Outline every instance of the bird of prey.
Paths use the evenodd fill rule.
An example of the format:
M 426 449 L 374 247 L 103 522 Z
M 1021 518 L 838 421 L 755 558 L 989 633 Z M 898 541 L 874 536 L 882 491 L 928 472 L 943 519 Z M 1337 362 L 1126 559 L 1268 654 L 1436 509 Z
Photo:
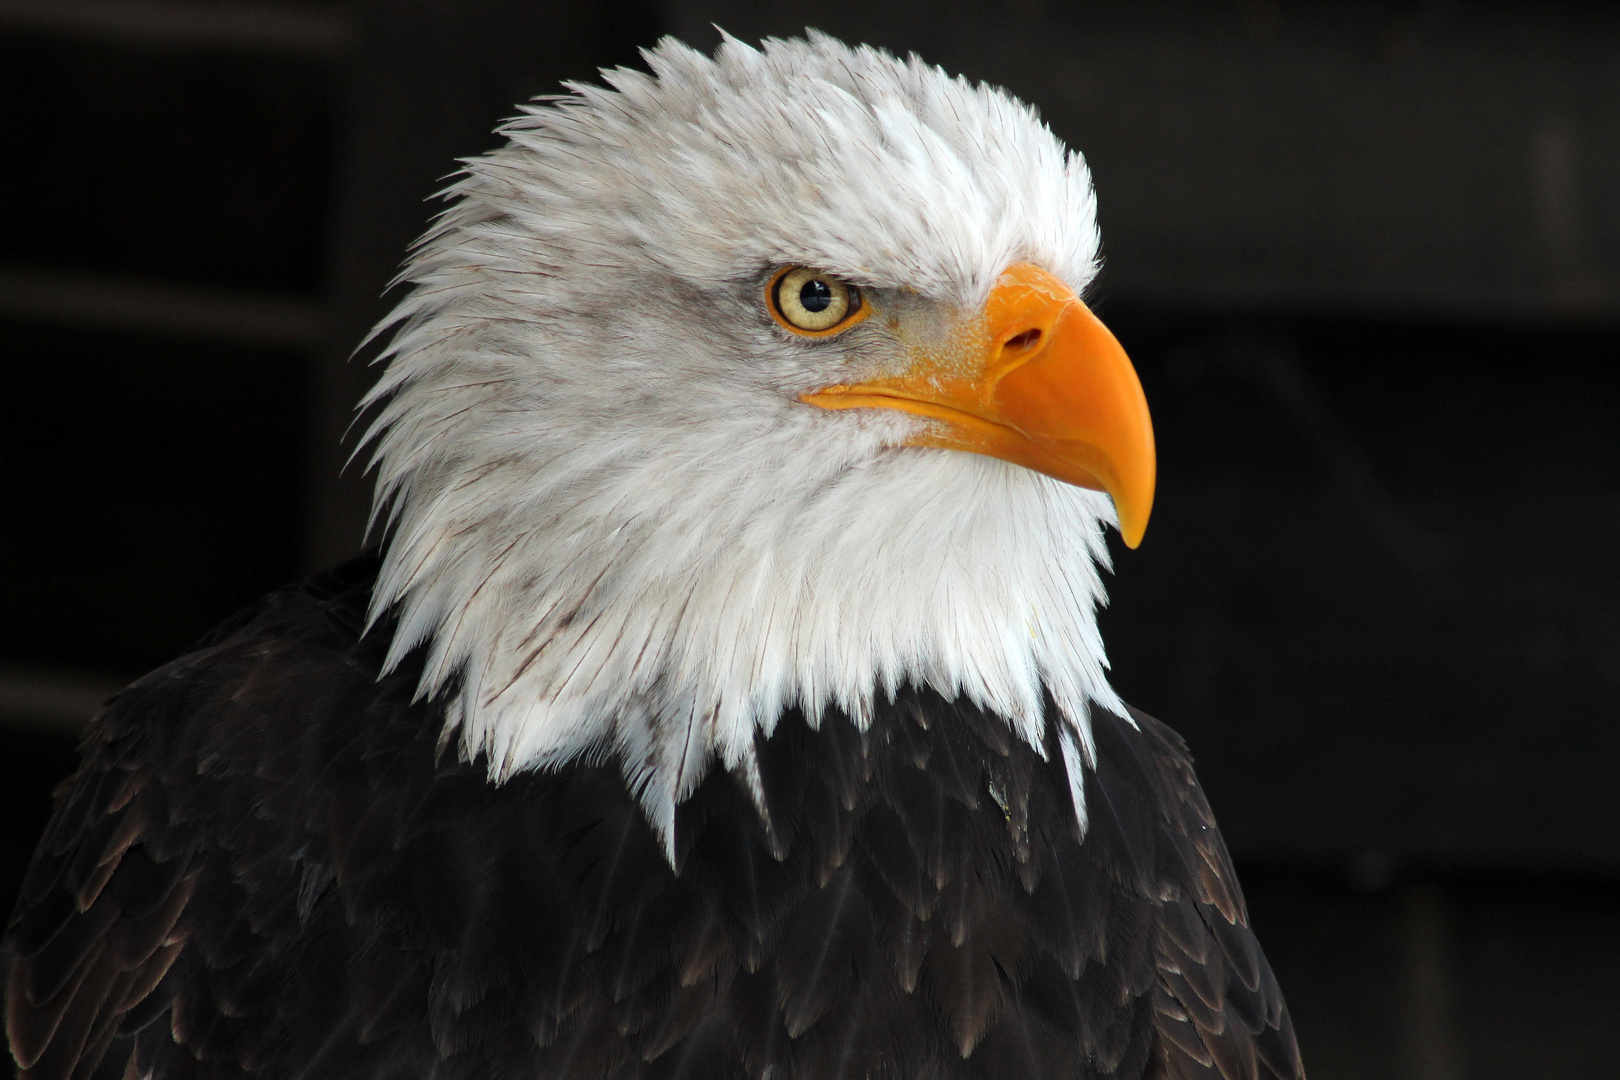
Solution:
M 10 1049 L 25 1078 L 535 1078 L 539 1080 L 904 1080 L 1303 1076 L 1290 1020 L 1182 741 L 1111 690 L 1095 617 L 1110 525 L 1137 544 L 1154 494 L 1155 446 L 1140 382 L 1118 343 L 1079 299 L 1099 266 L 1090 174 L 1023 103 L 920 62 L 814 35 L 751 47 L 728 37 L 711 57 L 666 40 L 645 63 L 522 109 L 496 151 L 468 161 L 403 274 L 411 289 L 382 328 L 384 372 L 369 397 L 379 547 L 367 556 L 268 596 L 114 698 L 95 720 L 32 864 L 1 950 Z

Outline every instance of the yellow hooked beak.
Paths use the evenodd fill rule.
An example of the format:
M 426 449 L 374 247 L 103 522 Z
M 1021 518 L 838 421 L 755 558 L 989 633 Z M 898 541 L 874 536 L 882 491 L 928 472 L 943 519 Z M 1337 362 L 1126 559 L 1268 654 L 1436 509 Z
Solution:
M 1002 459 L 1076 485 L 1107 492 L 1113 499 L 1125 544 L 1137 548 L 1147 525 L 1155 491 L 1156 455 L 1150 416 L 1138 376 L 1118 341 L 1066 285 L 1054 276 L 1028 263 L 1008 267 L 988 297 L 982 316 L 950 345 L 916 352 L 905 373 L 855 384 L 830 386 L 802 397 L 805 402 L 829 409 L 893 408 L 935 420 L 909 444 L 962 450 Z

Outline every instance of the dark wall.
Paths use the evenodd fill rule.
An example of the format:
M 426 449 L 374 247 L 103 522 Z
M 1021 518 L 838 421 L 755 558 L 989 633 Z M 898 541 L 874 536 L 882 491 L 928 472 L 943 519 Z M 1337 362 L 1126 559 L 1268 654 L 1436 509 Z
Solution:
M 1119 550 L 1105 630 L 1122 693 L 1176 725 L 1190 741 L 1229 835 L 1247 856 L 1283 859 L 1344 859 L 1373 848 L 1427 865 L 1607 870 L 1620 862 L 1620 619 L 1620 386 L 1614 330 L 1566 325 L 1461 325 L 1409 320 L 1175 317 L 1117 306 L 1115 324 L 1142 371 L 1160 440 L 1162 481 L 1154 519 L 1140 551 Z
M 208 626 L 266 590 L 359 548 L 367 487 L 358 467 L 345 472 L 341 437 L 371 372 L 346 358 L 388 305 L 382 294 L 456 159 L 491 147 L 493 126 L 521 101 L 635 56 L 638 42 L 657 37 L 657 20 L 637 1 L 565 5 L 483 0 L 476 3 L 362 3 L 340 11 L 286 6 L 268 33 L 223 18 L 242 4 L 193 5 L 190 21 L 139 18 L 0 20 L 0 200 L 10 211 L 0 235 L 0 347 L 10 375 L 0 461 L 16 512 L 0 519 L 0 557 L 16 571 L 0 576 L 0 661 L 133 675 L 173 655 Z
M 134 674 L 182 648 L 205 625 L 298 571 L 307 459 L 306 408 L 312 374 L 310 355 L 278 343 L 207 339 L 150 328 L 97 327 L 0 308 L 0 355 L 8 373 L 0 456 L 11 511 L 0 518 L 0 557 L 11 571 L 0 576 L 0 658 Z M 108 36 L 15 29 L 0 40 L 0 201 L 8 210 L 0 238 L 0 267 L 7 271 L 308 298 L 320 296 L 337 108 L 335 74 L 326 63 L 306 57 L 161 48 Z

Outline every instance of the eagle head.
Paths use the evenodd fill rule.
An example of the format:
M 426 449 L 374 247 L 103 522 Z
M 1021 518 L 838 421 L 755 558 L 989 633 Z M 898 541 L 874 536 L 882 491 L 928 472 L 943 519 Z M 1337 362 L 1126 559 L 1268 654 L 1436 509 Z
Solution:
M 389 537 L 371 616 L 394 615 L 389 667 L 424 647 L 420 694 L 443 696 L 447 734 L 470 760 L 485 754 L 492 780 L 591 754 L 615 759 L 667 844 L 676 806 L 717 761 L 758 790 L 754 743 L 795 707 L 813 724 L 830 707 L 862 723 L 876 698 L 911 683 L 973 700 L 1039 749 L 1047 722 L 1059 723 L 1072 780 L 1089 754 L 1089 705 L 1118 709 L 1095 620 L 1110 523 L 1135 546 L 1152 502 L 1155 452 L 1141 386 L 1118 344 L 1077 298 L 1097 272 L 1099 244 L 1090 174 L 1024 103 L 921 63 L 815 35 L 753 48 L 728 37 L 711 58 L 668 39 L 644 55 L 652 74 L 622 69 L 521 110 L 498 149 L 467 162 L 402 276 L 413 287 L 387 321 L 386 371 L 368 398 L 379 521 Z

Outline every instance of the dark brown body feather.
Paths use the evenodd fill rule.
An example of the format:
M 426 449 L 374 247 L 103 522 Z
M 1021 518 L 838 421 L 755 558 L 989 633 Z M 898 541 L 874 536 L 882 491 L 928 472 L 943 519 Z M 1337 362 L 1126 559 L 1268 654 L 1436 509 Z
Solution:
M 414 668 L 377 680 L 386 633 L 360 636 L 376 564 L 363 561 L 267 598 L 180 659 L 122 692 L 94 727 L 80 772 L 63 788 L 1 948 L 9 1042 L 26 1077 L 471 1077 L 863 1080 L 869 1078 L 1301 1077 L 1288 1011 L 1248 925 L 1237 882 L 1182 743 L 1150 717 L 1094 716 L 1098 764 L 1085 780 L 1090 826 L 1081 837 L 1055 742 L 1041 758 L 994 715 L 908 689 L 861 733 L 836 713 L 814 728 L 792 714 L 759 746 L 768 822 L 737 779 L 717 769 L 678 813 L 678 873 L 673 872 L 612 761 L 487 783 L 484 766 L 438 752 L 441 717 L 433 703 L 412 703 Z

